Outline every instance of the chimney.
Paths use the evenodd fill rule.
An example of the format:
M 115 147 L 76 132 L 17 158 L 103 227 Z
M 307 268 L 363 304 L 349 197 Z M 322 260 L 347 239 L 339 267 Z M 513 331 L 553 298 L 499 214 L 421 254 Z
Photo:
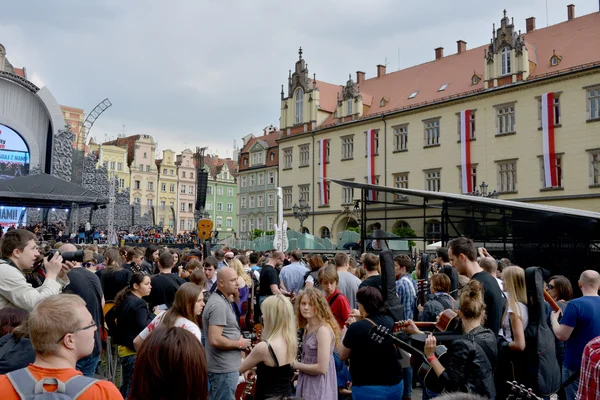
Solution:
M 365 80 L 365 72 L 359 71 L 357 71 L 356 74 L 356 83 L 359 84 Z
M 567 6 L 568 14 L 568 20 L 570 21 L 574 19 L 575 17 L 575 5 L 571 4 Z
M 465 52 L 467 49 L 467 44 L 466 42 L 462 40 L 458 40 L 457 43 L 457 53 L 460 54 L 463 52 Z
M 526 33 L 529 33 L 536 29 L 535 21 L 535 17 L 531 17 L 526 19 Z
M 377 65 L 377 77 L 379 78 L 385 75 L 386 73 L 386 66 L 379 64 L 381 65 Z
M 438 60 L 442 58 L 443 58 L 443 47 L 439 47 L 435 49 L 435 59 Z

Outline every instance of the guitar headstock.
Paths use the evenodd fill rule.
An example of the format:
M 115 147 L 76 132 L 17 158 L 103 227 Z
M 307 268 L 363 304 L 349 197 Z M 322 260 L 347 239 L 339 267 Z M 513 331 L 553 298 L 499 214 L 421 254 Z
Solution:
M 390 335 L 390 330 L 384 326 L 380 325 L 376 325 L 378 326 L 373 326 L 370 330 L 369 335 L 371 339 L 372 340 L 377 343 L 382 344 L 385 339 Z
M 533 392 L 533 390 L 515 381 L 507 381 L 507 384 L 510 385 L 510 392 L 507 400 L 543 400 L 539 397 Z
M 404 329 L 410 324 L 406 321 L 397 321 L 399 322 L 395 322 L 392 329 L 392 334 L 402 333 L 406 330 Z
M 261 341 L 261 337 L 263 329 L 263 325 L 259 323 L 258 323 L 254 325 L 254 328 L 253 328 L 256 335 L 256 339 L 257 343 Z

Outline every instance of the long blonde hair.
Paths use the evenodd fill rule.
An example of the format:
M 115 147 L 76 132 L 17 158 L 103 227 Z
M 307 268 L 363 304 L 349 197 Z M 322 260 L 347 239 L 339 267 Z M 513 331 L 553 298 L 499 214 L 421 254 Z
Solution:
M 522 319 L 521 308 L 518 304 L 520 302 L 527 306 L 527 297 L 525 277 L 525 272 L 520 266 L 511 266 L 504 269 L 502 275 L 505 293 L 508 293 L 508 303 L 509 307 L 518 317 Z
M 294 317 L 294 309 L 290 300 L 284 296 L 280 294 L 267 297 L 261 305 L 261 309 L 263 313 L 264 328 L 262 338 L 267 342 L 280 335 L 285 341 L 287 348 L 286 350 L 287 362 L 290 362 L 295 359 L 297 352 L 298 339 L 297 338 L 297 328 L 296 321 Z
M 302 316 L 300 309 L 300 304 L 303 297 L 307 296 L 312 307 L 314 308 L 315 316 L 320 322 L 329 326 L 333 332 L 335 341 L 335 346 L 339 346 L 340 336 L 340 328 L 321 290 L 311 288 L 300 291 L 296 301 L 296 314 L 299 328 L 306 328 L 308 320 Z
M 238 276 L 243 278 L 246 284 L 246 286 L 251 287 L 252 285 L 252 279 L 248 273 L 246 273 L 240 260 L 236 259 L 232 260 L 228 262 L 229 267 L 233 268 L 236 272 Z

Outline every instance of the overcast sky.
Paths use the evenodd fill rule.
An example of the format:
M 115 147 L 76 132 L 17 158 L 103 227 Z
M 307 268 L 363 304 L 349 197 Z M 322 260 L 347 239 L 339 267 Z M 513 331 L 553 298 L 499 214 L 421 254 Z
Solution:
M 499 24 L 504 6 L 515 21 L 516 28 L 525 31 L 525 18 L 535 15 L 538 28 L 567 20 L 567 4 L 576 1 L 576 17 L 598 11 L 598 0 L 506 0 L 502 2 L 471 0 L 452 1 L 446 0 L 307 0 L 296 2 L 285 0 L 186 0 L 167 1 L 146 0 L 28 0 L 4 2 L 0 15 L 0 42 L 7 48 L 7 56 L 15 67 L 26 66 L 30 80 L 41 86 L 47 86 L 60 104 L 84 108 L 86 113 L 107 96 L 113 104 L 97 121 L 90 134 L 99 141 L 114 138 L 124 129 L 126 135 L 145 133 L 153 135 L 161 150 L 170 148 L 178 152 L 187 147 L 206 146 L 221 156 L 231 156 L 234 140 L 241 146 L 241 138 L 249 133 L 260 134 L 266 125 L 279 125 L 281 84 L 287 84 L 288 69 L 293 69 L 301 45 L 311 74 L 316 73 L 317 79 L 341 85 L 358 70 L 366 71 L 367 78 L 376 76 L 376 65 L 387 62 L 388 72 L 433 60 L 435 47 L 444 46 L 446 55 L 456 53 L 456 40 L 466 40 L 470 49 L 490 42 L 493 23 Z

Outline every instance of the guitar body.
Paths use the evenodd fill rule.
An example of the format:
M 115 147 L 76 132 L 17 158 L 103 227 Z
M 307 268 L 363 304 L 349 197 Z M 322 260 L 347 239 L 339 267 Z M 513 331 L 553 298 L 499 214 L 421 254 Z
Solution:
M 427 389 L 433 392 L 438 393 L 442 393 L 444 390 L 444 386 L 441 384 L 437 375 L 429 363 L 423 363 L 418 371 L 418 375 L 421 379 Z M 441 364 L 447 357 L 447 348 L 442 345 L 436 347 L 436 356 Z
M 235 400 L 244 400 L 250 397 L 255 397 L 255 392 L 256 376 L 254 375 L 246 381 L 239 383 L 236 389 L 235 396 Z
M 198 237 L 202 240 L 208 240 L 211 238 L 212 232 L 214 225 L 211 219 L 200 219 L 197 223 L 198 233 Z

